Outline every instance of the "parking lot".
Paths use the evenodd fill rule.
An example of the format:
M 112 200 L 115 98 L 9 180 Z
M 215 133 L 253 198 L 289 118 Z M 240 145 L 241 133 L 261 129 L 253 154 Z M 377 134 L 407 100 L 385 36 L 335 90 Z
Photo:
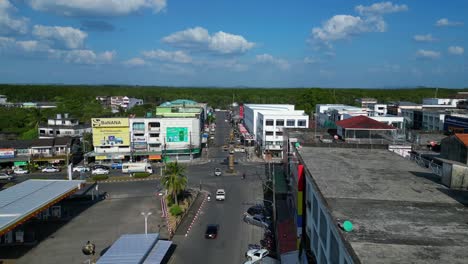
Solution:
M 161 217 L 160 198 L 155 195 L 157 187 L 157 181 L 146 181 L 143 182 L 101 184 L 99 188 L 100 192 L 107 192 L 109 197 L 88 207 L 66 223 L 57 223 L 55 229 L 49 236 L 34 247 L 27 250 L 14 263 L 85 263 L 88 258 L 80 251 L 86 242 L 90 241 L 96 245 L 96 258 L 103 254 L 108 247 L 123 234 L 134 233 L 144 233 L 144 218 L 140 212 L 153 212 L 148 219 L 148 232 L 160 232 L 163 238 L 167 238 L 167 231 L 165 227 L 165 222 Z

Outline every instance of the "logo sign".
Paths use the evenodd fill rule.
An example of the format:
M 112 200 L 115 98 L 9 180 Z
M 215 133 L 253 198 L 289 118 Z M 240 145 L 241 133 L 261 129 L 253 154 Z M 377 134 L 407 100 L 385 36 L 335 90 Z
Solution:
M 188 142 L 188 128 L 186 127 L 168 127 L 166 130 L 166 141 L 169 142 Z
M 7 148 L 3 149 L 0 149 L 0 159 L 5 158 L 5 159 L 8 158 L 14 158 L 15 156 L 15 149 L 11 148 Z
M 128 127 L 129 125 L 128 118 L 93 118 L 92 121 L 92 127 Z

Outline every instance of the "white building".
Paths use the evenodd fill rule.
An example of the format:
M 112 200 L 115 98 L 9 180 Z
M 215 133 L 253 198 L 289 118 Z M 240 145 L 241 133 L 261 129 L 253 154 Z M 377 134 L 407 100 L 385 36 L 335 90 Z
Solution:
M 444 123 L 445 115 L 448 114 L 444 111 L 423 111 L 422 114 L 422 129 L 426 131 L 443 131 L 444 129 Z
M 334 126 L 334 123 L 337 121 L 343 120 L 351 117 L 363 115 L 363 116 L 367 116 L 367 109 L 363 109 L 359 107 L 350 106 L 346 105 L 338 104 L 317 104 L 316 107 L 316 111 L 317 127 L 327 127 Z
M 78 119 L 70 117 L 68 113 L 62 114 L 57 114 L 56 117 L 48 119 L 47 124 L 41 124 L 38 126 L 39 138 L 44 138 L 67 137 L 82 137 L 84 133 L 91 133 L 92 130 L 90 125 L 80 124 Z
M 7 103 L 7 96 L 3 95 L 0 95 L 0 105 L 8 104 Z
M 424 98 L 423 101 L 423 106 L 445 106 L 445 107 L 449 106 L 456 107 L 458 102 L 461 101 L 465 101 L 465 99 L 454 99 L 436 98 Z
M 384 115 L 386 116 L 369 116 L 369 118 L 380 122 L 385 124 L 393 126 L 399 129 L 400 130 L 405 128 L 404 119 L 404 117 L 402 116 Z
M 368 109 L 367 108 L 368 115 L 369 117 L 378 116 L 383 116 L 387 115 L 387 106 L 386 104 L 382 104 L 372 103 L 374 104 L 369 104 L 367 105 Z
M 254 135 L 258 146 L 264 155 L 269 152 L 273 158 L 282 158 L 283 142 L 283 128 L 309 128 L 309 116 L 302 110 L 294 110 L 294 105 L 266 105 L 248 104 L 244 106 L 244 118 L 247 129 Z
M 367 110 L 365 109 L 369 108 L 370 103 L 371 104 L 376 104 L 378 103 L 377 99 L 373 98 L 360 98 L 355 100 L 357 101 L 357 102 L 361 104 L 361 107 L 363 110 Z

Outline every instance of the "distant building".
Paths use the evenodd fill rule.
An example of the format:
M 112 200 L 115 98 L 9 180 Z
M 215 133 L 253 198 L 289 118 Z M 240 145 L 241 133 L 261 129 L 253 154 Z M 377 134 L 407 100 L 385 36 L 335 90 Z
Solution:
M 366 116 L 357 116 L 336 122 L 337 130 L 337 135 L 343 139 L 349 142 L 357 141 L 360 142 L 366 142 L 373 143 L 373 141 L 382 141 L 391 142 L 395 140 L 396 136 L 397 128 L 380 122 L 372 119 Z
M 377 104 L 378 102 L 378 100 L 374 98 L 360 98 L 355 100 L 362 105 L 360 107 L 364 110 L 369 108 L 371 104 Z
M 39 129 L 39 138 L 44 138 L 67 137 L 82 137 L 84 133 L 91 133 L 91 124 L 80 124 L 78 119 L 70 117 L 68 113 L 62 114 L 57 114 L 56 117 L 49 118 L 46 124 L 39 124 L 38 131 Z
M 3 95 L 0 95 L 0 105 L 4 105 L 7 104 L 7 96 Z
M 398 116 L 402 116 L 402 111 L 412 109 L 410 110 L 417 109 L 422 109 L 422 105 L 411 102 L 405 101 L 396 101 L 394 102 L 390 102 L 387 106 L 387 113 L 393 115 Z
M 468 133 L 468 114 L 448 114 L 450 115 L 445 115 L 444 124 L 444 131 L 451 134 L 456 133 Z
M 134 107 L 135 106 L 144 104 L 144 103 L 143 99 L 131 98 L 132 97 L 122 96 L 97 96 L 96 99 L 98 101 L 105 107 L 110 107 L 112 112 L 115 113 L 119 112 L 120 109 L 123 109 L 125 111 Z
M 383 116 L 387 115 L 387 105 L 385 104 L 381 104 L 373 103 L 371 104 L 367 104 L 367 108 L 368 116 Z

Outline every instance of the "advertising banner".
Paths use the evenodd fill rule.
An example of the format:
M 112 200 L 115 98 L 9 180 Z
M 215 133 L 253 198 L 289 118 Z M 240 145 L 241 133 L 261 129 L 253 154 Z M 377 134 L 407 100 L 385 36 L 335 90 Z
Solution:
M 4 149 L 0 149 L 0 159 L 5 158 L 3 159 L 10 158 L 14 158 L 15 156 L 15 149 L 11 148 L 2 148 Z
M 242 118 L 243 120 L 244 116 L 244 107 L 245 106 L 241 105 L 239 107 L 239 114 L 240 118 Z
M 122 128 L 115 128 L 93 127 L 93 146 L 129 146 L 130 142 L 130 138 L 129 131 L 128 127 Z
M 147 143 L 145 142 L 133 142 L 133 149 L 142 150 L 146 150 L 147 148 Z
M 166 141 L 169 142 L 188 142 L 188 128 L 186 127 L 168 127 L 166 130 Z
M 100 127 L 129 127 L 129 123 L 128 118 L 93 118 L 92 121 L 92 126 L 93 128 Z

